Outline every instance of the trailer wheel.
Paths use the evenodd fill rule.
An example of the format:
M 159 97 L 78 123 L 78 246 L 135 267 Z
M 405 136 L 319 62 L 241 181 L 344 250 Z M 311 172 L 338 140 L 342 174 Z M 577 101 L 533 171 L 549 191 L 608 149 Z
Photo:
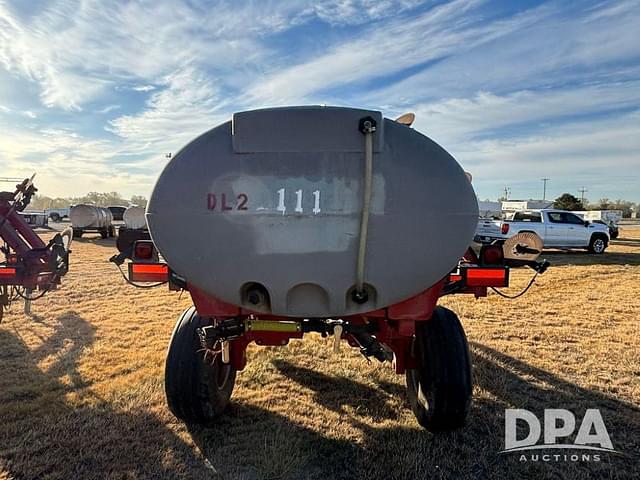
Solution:
M 109 235 L 108 229 L 103 229 L 99 231 L 99 233 L 102 239 L 106 239 Z
M 470 407 L 472 391 L 471 365 L 468 345 L 462 325 L 454 312 L 442 307 L 436 307 L 431 320 L 417 322 L 413 349 L 413 353 L 418 363 L 418 368 L 405 371 L 410 405 L 419 423 L 429 431 L 435 432 L 452 430 L 463 426 Z
M 220 416 L 229 403 L 235 381 L 236 371 L 231 365 L 222 364 L 221 356 L 217 355 L 213 361 L 209 358 L 204 361 L 197 333 L 199 327 L 210 324 L 209 320 L 197 314 L 194 306 L 183 312 L 174 329 L 168 349 L 165 368 L 165 390 L 168 406 L 174 415 L 187 423 L 204 424 L 210 423 Z
M 73 238 L 81 238 L 83 234 L 83 230 L 79 229 L 73 229 Z
M 605 235 L 594 234 L 591 238 L 588 249 L 589 253 L 600 254 L 604 253 L 608 245 L 607 239 Z

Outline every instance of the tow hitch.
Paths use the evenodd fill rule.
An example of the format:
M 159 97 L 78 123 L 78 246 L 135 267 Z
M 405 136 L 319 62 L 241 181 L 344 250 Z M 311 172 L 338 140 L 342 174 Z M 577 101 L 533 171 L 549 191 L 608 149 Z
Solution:
M 375 324 L 356 324 L 342 320 L 322 319 L 305 319 L 301 321 L 282 321 L 264 320 L 251 317 L 245 319 L 235 318 L 225 320 L 215 325 L 210 325 L 202 327 L 197 330 L 201 346 L 205 351 L 217 353 L 221 343 L 229 341 L 239 337 L 253 333 L 259 334 L 266 332 L 272 332 L 303 335 L 305 333 L 314 332 L 319 333 L 324 337 L 334 335 L 334 351 L 339 351 L 339 342 L 341 338 L 351 339 L 360 347 L 360 351 L 365 358 L 373 357 L 381 362 L 393 360 L 393 352 L 382 345 L 375 337 L 376 329 Z

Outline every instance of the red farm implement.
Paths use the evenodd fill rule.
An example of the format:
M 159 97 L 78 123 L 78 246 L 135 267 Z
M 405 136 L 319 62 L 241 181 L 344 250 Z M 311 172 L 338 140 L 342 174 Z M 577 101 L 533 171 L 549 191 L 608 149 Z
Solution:
M 14 192 L 0 192 L 0 238 L 2 242 L 0 250 L 4 257 L 0 263 L 0 319 L 13 301 L 24 300 L 25 313 L 30 313 L 31 302 L 43 296 L 51 290 L 55 290 L 68 270 L 71 236 L 71 229 L 55 234 L 47 244 L 38 236 L 18 213 L 24 210 L 37 190 L 29 178 L 17 184 Z

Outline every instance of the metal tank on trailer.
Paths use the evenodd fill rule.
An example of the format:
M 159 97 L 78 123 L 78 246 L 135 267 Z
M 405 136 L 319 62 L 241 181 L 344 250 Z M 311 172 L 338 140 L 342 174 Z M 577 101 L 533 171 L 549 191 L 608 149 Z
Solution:
M 123 215 L 124 225 L 119 227 L 118 232 L 118 236 L 116 242 L 116 246 L 119 252 L 126 258 L 130 257 L 134 243 L 139 240 L 150 240 L 150 235 L 146 223 L 145 208 L 135 205 L 127 208 Z
M 415 130 L 382 117 L 380 112 L 324 107 L 255 110 L 234 115 L 233 121 L 214 128 L 187 146 L 171 160 L 156 183 L 147 209 L 147 221 L 155 244 L 174 270 L 201 290 L 223 301 L 267 313 L 289 316 L 338 316 L 375 310 L 411 297 L 442 278 L 467 248 L 475 230 L 478 214 L 476 196 L 461 167 L 445 150 Z M 373 164 L 364 267 L 363 298 L 355 298 L 361 220 L 366 181 L 362 167 L 364 138 L 358 124 L 362 118 L 370 118 L 376 129 L 371 133 Z
M 98 232 L 103 239 L 115 236 L 115 230 L 112 224 L 113 220 L 113 215 L 109 209 L 87 204 L 79 204 L 73 206 L 70 210 L 69 216 L 73 230 L 74 239 L 82 237 L 85 232 Z
M 228 405 L 237 372 L 245 368 L 247 344 L 283 345 L 312 331 L 333 338 L 333 351 L 338 351 L 343 339 L 366 357 L 392 362 L 397 373 L 405 373 L 410 404 L 420 424 L 432 431 L 450 430 L 464 424 L 471 398 L 471 366 L 467 343 L 461 323 L 453 312 L 437 305 L 439 297 L 455 293 L 486 297 L 488 288 L 509 286 L 509 264 L 530 267 L 540 274 L 549 264 L 536 261 L 542 247 L 530 237 L 514 236 L 502 245 L 484 245 L 479 253 L 470 248 L 478 218 L 478 204 L 469 178 L 451 155 L 429 138 L 411 128 L 412 113 L 391 121 L 377 111 L 332 107 L 287 107 L 241 112 L 192 141 L 173 157 L 158 178 L 147 207 L 146 218 L 152 241 L 135 241 L 129 252 L 111 258 L 119 266 L 129 257 L 127 282 L 146 288 L 168 282 L 170 290 L 188 290 L 195 305 L 180 316 L 170 341 L 165 370 L 165 390 L 170 410 L 186 422 L 207 423 L 216 419 Z

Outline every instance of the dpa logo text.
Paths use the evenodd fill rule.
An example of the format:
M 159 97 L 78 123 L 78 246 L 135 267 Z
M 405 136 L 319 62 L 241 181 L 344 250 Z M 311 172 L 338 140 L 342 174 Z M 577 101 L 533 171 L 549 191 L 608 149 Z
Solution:
M 534 413 L 524 409 L 506 409 L 505 414 L 505 448 L 501 453 L 520 452 L 520 461 L 541 461 L 545 462 L 556 461 L 600 461 L 600 452 L 615 452 L 609 435 L 599 410 L 588 408 L 578 427 L 575 416 L 571 411 L 564 409 L 545 409 L 542 423 Z M 518 424 L 525 427 L 526 435 L 518 439 Z

